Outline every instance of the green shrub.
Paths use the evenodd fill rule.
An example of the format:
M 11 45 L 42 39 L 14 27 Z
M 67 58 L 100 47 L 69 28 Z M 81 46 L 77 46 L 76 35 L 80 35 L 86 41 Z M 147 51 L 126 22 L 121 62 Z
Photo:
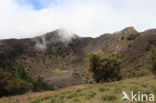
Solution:
M 0 69 L 0 97 L 4 95 L 8 95 L 8 93 L 6 89 L 5 88 L 6 84 L 7 86 L 7 81 L 11 79 L 12 77 L 11 73 L 6 72 L 2 69 Z
M 7 86 L 6 84 L 5 88 L 8 92 L 10 94 L 21 94 L 27 91 L 28 91 L 32 90 L 33 86 L 32 84 L 23 80 L 17 78 L 13 78 L 15 79 L 9 80 L 7 82 Z
M 92 53 L 88 55 L 89 63 L 89 69 L 93 74 L 94 79 L 98 82 L 105 81 L 110 81 L 119 80 L 120 78 L 119 74 L 121 61 L 118 59 L 117 59 L 116 55 L 112 54 L 106 55 L 103 53 Z
M 149 74 L 149 72 L 144 70 L 139 70 L 141 71 L 134 71 L 127 74 L 129 78 L 141 77 Z
M 17 77 L 24 80 L 31 82 L 33 80 L 31 78 L 25 70 L 24 66 L 21 64 L 17 64 L 15 68 L 16 68 L 16 72 L 15 73 L 16 77 Z
M 0 97 L 3 96 L 7 96 L 20 94 L 24 93 L 28 91 L 38 91 L 49 90 L 53 90 L 53 87 L 49 85 L 45 82 L 39 77 L 38 78 L 36 81 L 31 78 L 25 70 L 23 66 L 19 64 L 15 64 L 17 65 L 14 68 L 14 70 L 16 71 L 12 72 L 5 71 L 5 69 L 0 69 Z
M 49 85 L 45 82 L 43 80 L 39 75 L 36 81 L 34 81 L 33 86 L 34 84 L 33 88 L 34 86 L 33 91 L 37 92 L 36 91 L 52 90 L 53 90 L 53 87 Z
M 26 81 L 18 78 L 16 77 L 12 77 L 14 76 L 10 73 L 6 72 L 1 69 L 0 70 L 0 96 L 7 96 L 11 95 L 20 94 L 24 93 L 24 92 L 32 90 L 33 86 L 32 83 Z

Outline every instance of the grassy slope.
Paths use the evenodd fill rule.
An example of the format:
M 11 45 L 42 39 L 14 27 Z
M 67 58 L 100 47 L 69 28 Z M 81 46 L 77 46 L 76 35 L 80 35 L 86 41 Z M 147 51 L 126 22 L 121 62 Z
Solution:
M 13 100 L 17 102 L 14 103 L 121 103 L 122 92 L 123 90 L 127 92 L 128 93 L 130 93 L 130 91 L 135 91 L 136 93 L 139 91 L 142 93 L 152 93 L 156 95 L 156 77 L 152 76 L 143 76 L 145 77 L 141 77 L 132 79 L 128 79 L 120 81 L 108 83 L 99 84 L 87 87 L 89 86 L 87 85 L 81 86 L 77 86 L 71 87 L 56 91 L 39 93 L 33 93 L 28 95 L 18 96 L 10 97 L 10 99 L 8 98 L 1 98 L 0 101 L 1 101 L 0 103 L 10 103 L 7 101 L 13 102 Z M 23 97 L 25 96 L 25 98 Z M 124 101 L 123 103 L 125 103 Z

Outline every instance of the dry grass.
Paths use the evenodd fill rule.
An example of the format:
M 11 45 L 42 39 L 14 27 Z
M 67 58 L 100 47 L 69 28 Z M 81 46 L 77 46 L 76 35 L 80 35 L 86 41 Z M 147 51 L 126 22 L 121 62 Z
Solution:
M 31 103 L 29 102 L 43 97 L 55 95 L 63 92 L 67 92 L 76 91 L 78 89 L 80 89 L 85 88 L 91 86 L 89 85 L 80 85 L 76 86 L 68 87 L 66 88 L 54 91 L 50 91 L 42 92 L 32 93 L 20 95 L 15 96 L 7 97 L 0 98 L 0 103 Z
M 128 79 L 120 81 L 107 83 L 91 85 L 85 85 L 69 87 L 61 90 L 44 92 L 42 93 L 37 93 L 25 94 L 25 95 L 9 97 L 0 99 L 1 102 L 0 103 L 129 103 L 127 102 L 121 102 L 122 92 L 123 90 L 127 92 L 128 94 L 132 91 L 138 92 L 139 91 L 142 93 L 153 93 L 156 97 L 156 77 L 152 76 L 146 76 L 137 78 L 129 79 Z M 138 103 L 140 102 L 135 102 Z

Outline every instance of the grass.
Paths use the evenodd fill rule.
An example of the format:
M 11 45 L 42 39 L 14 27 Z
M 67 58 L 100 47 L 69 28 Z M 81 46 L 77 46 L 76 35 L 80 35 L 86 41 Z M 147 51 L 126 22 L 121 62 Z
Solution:
M 139 93 L 154 94 L 156 97 L 156 77 L 147 75 L 149 76 L 145 76 L 137 78 L 121 80 L 122 81 L 111 82 L 99 84 L 94 85 L 90 86 L 85 86 L 85 88 L 77 88 L 72 90 L 69 88 L 70 91 L 57 92 L 53 94 L 44 95 L 44 92 L 39 95 L 35 100 L 35 98 L 27 100 L 27 102 L 18 102 L 17 100 L 17 103 L 129 103 L 128 101 L 124 102 L 121 102 L 121 99 L 123 95 L 122 92 L 124 91 L 130 95 L 130 92 L 133 91 L 136 93 L 141 92 Z M 0 102 L 1 103 L 6 103 L 6 101 L 4 102 Z M 139 103 L 139 102 L 132 102 L 135 103 Z M 141 102 L 140 103 L 144 103 L 145 102 Z M 2 100 L 1 98 L 0 100 Z
M 67 92 L 61 93 L 57 95 L 54 95 L 50 97 L 47 99 L 38 99 L 32 102 L 33 103 L 121 103 L 122 93 L 123 90 L 127 92 L 129 94 L 131 91 L 145 93 L 151 94 L 150 93 L 156 94 L 156 88 L 155 90 L 156 85 L 156 81 L 155 77 L 149 76 L 146 76 L 142 77 L 133 79 L 129 79 L 115 82 L 99 84 L 100 85 L 92 86 L 87 88 L 81 89 L 79 89 L 73 92 Z M 136 103 L 138 102 L 133 102 Z
M 67 70 L 52 70 L 53 74 L 54 73 L 60 74 L 68 72 Z

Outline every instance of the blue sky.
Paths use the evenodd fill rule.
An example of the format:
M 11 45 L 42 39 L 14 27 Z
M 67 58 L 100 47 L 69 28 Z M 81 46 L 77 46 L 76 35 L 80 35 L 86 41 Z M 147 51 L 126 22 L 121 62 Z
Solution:
M 20 5 L 29 5 L 34 6 L 32 7 L 36 10 L 39 10 L 45 8 L 47 8 L 51 2 L 53 5 L 57 5 L 57 1 L 55 0 L 17 0 L 17 3 Z
M 102 34 L 107 33 L 111 33 L 122 30 L 126 27 L 130 26 L 134 26 L 137 31 L 142 31 L 153 28 L 156 28 L 156 14 L 155 12 L 156 8 L 155 3 L 156 5 L 156 0 L 0 0 L 0 35 L 0 39 L 13 38 L 24 38 L 37 36 L 60 28 L 64 28 L 68 31 L 73 32 L 80 36 L 87 36 L 96 37 Z

